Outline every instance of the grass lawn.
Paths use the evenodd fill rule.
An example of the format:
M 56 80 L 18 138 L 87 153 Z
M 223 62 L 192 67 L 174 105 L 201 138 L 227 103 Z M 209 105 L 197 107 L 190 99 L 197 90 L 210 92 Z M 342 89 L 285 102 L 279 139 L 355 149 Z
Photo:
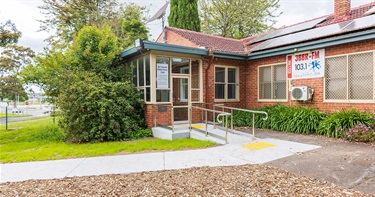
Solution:
M 9 113 L 8 111 L 8 117 L 15 117 L 26 116 L 30 116 L 32 115 L 26 114 L 19 114 Z M 6 118 L 6 114 L 2 112 L 0 112 L 0 118 Z
M 58 126 L 52 123 L 52 118 L 48 117 L 49 118 L 8 124 L 12 130 L 5 131 L 5 126 L 0 128 L 0 147 L 1 151 L 0 156 L 0 162 L 5 163 L 50 160 L 96 156 L 133 153 L 135 152 L 150 151 L 155 151 L 178 150 L 200 148 L 214 146 L 217 144 L 206 141 L 200 141 L 192 139 L 184 139 L 171 141 L 151 138 L 130 141 L 120 142 L 95 143 L 81 144 L 74 144 L 63 142 L 64 137 Z

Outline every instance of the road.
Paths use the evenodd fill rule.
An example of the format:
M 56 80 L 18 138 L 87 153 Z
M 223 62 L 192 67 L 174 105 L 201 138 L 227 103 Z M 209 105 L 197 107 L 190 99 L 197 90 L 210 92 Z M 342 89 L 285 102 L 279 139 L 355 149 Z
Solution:
M 48 116 L 49 114 L 50 107 L 48 106 L 42 106 L 42 108 L 41 110 L 39 105 L 35 105 L 31 106 L 19 106 L 18 109 L 22 111 L 20 112 L 23 114 L 28 114 L 32 116 L 16 117 L 8 117 L 8 123 L 11 122 L 23 121 L 25 120 L 38 118 L 39 117 Z M 5 124 L 5 118 L 0 118 L 0 124 Z M 11 107 L 8 108 L 8 114 L 11 114 L 13 109 L 12 105 Z M 5 113 L 5 107 L 1 107 L 0 112 Z

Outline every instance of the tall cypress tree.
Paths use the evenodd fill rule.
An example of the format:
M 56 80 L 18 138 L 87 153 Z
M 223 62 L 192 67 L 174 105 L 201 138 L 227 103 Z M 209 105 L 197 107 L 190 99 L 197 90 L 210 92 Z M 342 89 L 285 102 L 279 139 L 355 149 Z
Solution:
M 198 0 L 171 0 L 170 3 L 170 14 L 168 18 L 168 20 L 169 26 L 174 27 L 190 30 L 200 32 L 200 21 L 198 11 Z

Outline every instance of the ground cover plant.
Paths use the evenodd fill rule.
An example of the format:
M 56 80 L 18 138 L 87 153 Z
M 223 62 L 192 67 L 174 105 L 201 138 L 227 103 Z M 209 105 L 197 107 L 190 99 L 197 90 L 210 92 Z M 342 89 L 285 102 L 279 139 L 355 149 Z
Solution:
M 93 143 L 75 144 L 65 142 L 65 134 L 61 131 L 60 127 L 52 122 L 52 118 L 48 118 L 24 122 L 10 123 L 9 125 L 12 130 L 5 131 L 5 127 L 0 127 L 0 148 L 1 146 L 0 162 L 5 163 L 20 162 L 33 161 L 52 160 L 70 158 L 86 157 L 119 154 L 127 154 L 136 152 L 153 151 L 168 151 L 209 147 L 215 145 L 214 143 L 206 141 L 200 141 L 192 139 L 184 139 L 171 141 L 151 138 L 146 138 L 129 141 Z M 139 133 L 150 134 L 150 130 L 146 129 L 139 132 Z
M 368 111 L 360 111 L 355 109 L 351 109 L 349 110 L 341 110 L 333 113 L 328 116 L 322 123 L 317 133 L 321 135 L 325 135 L 329 137 L 339 138 L 340 137 L 344 137 L 347 129 L 352 128 L 356 126 L 361 124 L 369 127 L 374 120 L 374 114 L 373 114 Z

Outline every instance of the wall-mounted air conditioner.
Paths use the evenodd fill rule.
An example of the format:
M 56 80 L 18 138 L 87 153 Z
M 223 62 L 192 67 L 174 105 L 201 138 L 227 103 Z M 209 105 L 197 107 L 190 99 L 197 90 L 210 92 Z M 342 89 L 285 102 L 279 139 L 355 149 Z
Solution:
M 313 93 L 313 91 L 310 87 L 306 86 L 296 86 L 291 88 L 291 100 L 295 100 L 302 101 L 310 100 Z

